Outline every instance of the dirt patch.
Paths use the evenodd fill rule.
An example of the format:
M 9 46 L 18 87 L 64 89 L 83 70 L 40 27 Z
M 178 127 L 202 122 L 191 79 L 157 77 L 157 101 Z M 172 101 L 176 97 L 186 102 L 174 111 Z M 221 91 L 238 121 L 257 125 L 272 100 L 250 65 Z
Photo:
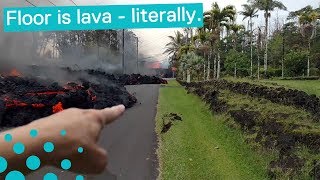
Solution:
M 310 95 L 303 91 L 288 89 L 281 87 L 271 87 L 260 85 L 253 84 L 245 82 L 232 82 L 224 80 L 213 80 L 215 81 L 205 82 L 183 83 L 187 88 L 187 89 L 192 87 L 195 88 L 205 86 L 209 86 L 213 87 L 217 90 L 228 90 L 232 92 L 245 95 L 249 95 L 255 98 L 263 98 L 269 100 L 274 103 L 284 104 L 285 105 L 294 106 L 298 108 L 301 108 L 315 115 L 319 120 L 320 114 L 320 101 L 318 97 L 314 95 Z M 196 90 L 199 91 L 201 90 Z
M 247 111 L 243 109 L 241 110 L 230 111 L 229 113 L 234 120 L 238 123 L 239 123 L 242 129 L 245 130 L 251 130 L 255 125 L 256 127 L 256 120 L 260 115 L 260 113 L 259 112 L 251 111 Z
M 171 128 L 174 124 L 175 121 L 182 121 L 182 117 L 180 116 L 176 113 L 171 113 L 163 115 L 162 120 L 163 121 L 162 125 L 162 129 L 161 133 L 164 134 L 162 133 L 167 133 Z
M 291 178 L 289 179 L 294 179 L 294 178 L 299 172 L 304 164 L 304 160 L 295 155 L 290 155 L 286 156 L 281 156 L 278 160 L 274 161 L 271 162 L 268 168 L 268 173 L 271 179 L 277 179 L 277 174 L 281 173 L 286 174 Z

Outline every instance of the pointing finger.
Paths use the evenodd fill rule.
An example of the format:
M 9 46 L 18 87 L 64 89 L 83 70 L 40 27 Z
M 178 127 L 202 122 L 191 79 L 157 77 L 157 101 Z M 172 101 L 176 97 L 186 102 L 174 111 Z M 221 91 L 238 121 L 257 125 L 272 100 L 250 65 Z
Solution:
M 89 114 L 91 119 L 97 121 L 99 124 L 99 129 L 103 129 L 105 125 L 106 125 L 112 122 L 117 119 L 123 114 L 125 110 L 125 106 L 123 105 L 120 105 L 109 108 L 107 108 L 100 110 L 92 110 L 94 109 L 88 110 L 83 111 Z
M 125 106 L 123 105 L 119 105 L 117 106 L 113 106 L 115 107 L 108 108 L 101 110 L 100 109 L 101 116 L 102 114 L 102 119 L 104 124 L 108 124 L 119 118 L 124 112 L 125 110 Z

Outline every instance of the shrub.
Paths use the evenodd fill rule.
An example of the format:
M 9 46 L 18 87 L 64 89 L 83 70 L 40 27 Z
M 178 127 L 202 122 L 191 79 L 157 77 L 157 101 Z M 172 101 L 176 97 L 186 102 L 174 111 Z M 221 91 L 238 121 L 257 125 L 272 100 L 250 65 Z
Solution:
M 310 68 L 310 76 L 319 76 L 320 74 L 320 72 L 318 68 Z
M 281 80 L 319 80 L 319 76 L 312 76 L 308 77 L 289 77 L 281 78 Z
M 237 69 L 237 75 L 242 76 L 247 76 L 251 73 L 247 73 L 250 68 L 250 59 L 245 53 L 239 52 L 235 50 L 230 50 L 226 57 L 225 63 L 224 64 L 227 74 L 232 75 L 234 75 L 235 65 L 236 63 Z
M 277 77 L 281 77 L 282 75 L 282 69 L 272 68 L 268 68 L 266 75 L 264 69 L 260 69 L 260 71 L 261 77 L 268 78 Z
M 292 76 L 292 77 L 296 76 L 300 76 L 304 75 L 307 69 L 307 52 L 301 52 L 291 51 L 290 53 L 286 54 L 285 59 L 285 71 L 286 76 Z

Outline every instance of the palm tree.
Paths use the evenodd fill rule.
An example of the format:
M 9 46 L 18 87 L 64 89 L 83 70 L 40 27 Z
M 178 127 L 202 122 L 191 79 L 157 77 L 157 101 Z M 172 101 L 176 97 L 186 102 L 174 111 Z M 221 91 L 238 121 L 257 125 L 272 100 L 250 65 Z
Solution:
M 244 10 L 239 13 L 244 16 L 243 20 L 249 18 L 248 25 L 249 23 L 250 29 L 250 45 L 251 61 L 250 72 L 251 78 L 253 75 L 253 18 L 258 17 L 258 9 L 254 6 L 251 4 L 246 4 L 242 5 Z
M 181 48 L 183 45 L 183 36 L 181 32 L 180 31 L 176 31 L 174 36 L 169 36 L 167 37 L 171 40 L 170 41 L 167 45 L 166 43 L 166 49 L 163 53 L 163 54 L 174 55 L 176 57 L 180 57 Z
M 207 11 L 204 13 L 204 17 L 205 25 L 211 33 L 212 36 L 211 41 L 211 45 L 216 47 L 216 54 L 217 54 L 216 58 L 218 62 L 217 63 L 217 72 L 215 72 L 216 78 L 219 79 L 220 77 L 220 70 L 221 62 L 220 53 L 221 33 L 223 31 L 223 27 L 226 27 L 228 23 L 233 21 L 235 20 L 236 10 L 234 6 L 230 5 L 227 6 L 221 9 L 217 3 L 218 2 L 216 2 L 212 4 L 212 6 L 211 10 Z M 213 52 L 209 53 L 212 54 L 212 53 Z
M 255 7 L 262 11 L 264 11 L 265 23 L 265 50 L 264 65 L 264 69 L 265 73 L 267 73 L 268 65 L 268 33 L 269 23 L 269 19 L 271 16 L 271 12 L 275 10 L 277 8 L 283 10 L 287 10 L 286 6 L 281 2 L 276 0 L 249 0 L 249 3 L 253 4 Z
M 183 28 L 183 32 L 187 35 L 185 37 L 186 43 L 191 43 L 193 38 L 193 28 Z
M 208 34 L 203 26 L 202 28 L 198 28 L 194 37 L 193 36 L 195 47 L 201 55 L 202 53 L 203 58 L 205 59 L 209 52 L 210 47 L 210 43 L 208 41 Z M 210 77 L 210 70 L 206 71 L 206 63 L 204 59 L 203 64 L 203 72 L 204 80 L 206 80 L 206 77 Z M 208 73 L 209 73 L 209 75 L 207 75 Z M 207 73 L 205 72 L 209 72 Z M 208 60 L 209 62 L 209 59 Z
M 293 12 L 290 13 L 289 18 L 292 17 L 298 17 L 300 26 L 300 30 L 303 37 L 307 37 L 308 41 L 308 52 L 307 71 L 307 75 L 309 78 L 310 74 L 310 62 L 311 46 L 312 40 L 316 37 L 317 23 L 318 20 L 320 16 L 320 13 L 316 10 L 318 9 L 313 9 L 310 5 L 303 8 L 300 10 Z
M 238 35 L 240 31 L 245 29 L 246 28 L 242 25 L 235 24 L 232 24 L 231 23 L 230 28 L 233 33 L 232 36 L 234 45 L 233 43 L 233 49 L 236 50 L 237 50 L 237 48 L 238 42 L 237 44 L 238 39 Z
M 178 63 L 179 65 L 178 59 L 180 59 L 181 55 L 181 50 L 184 44 L 183 43 L 183 35 L 180 31 L 176 31 L 174 36 L 168 36 L 168 37 L 170 40 L 170 42 L 166 44 L 166 48 L 163 54 L 171 55 L 172 56 L 171 63 L 175 65 L 175 66 L 179 66 Z M 185 75 L 183 73 L 183 80 L 185 77 Z M 182 72 L 185 73 L 184 71 Z
M 256 37 L 257 37 L 256 43 L 257 47 L 256 50 L 257 48 L 257 54 L 258 60 L 257 65 L 258 63 L 257 67 L 258 65 L 257 77 L 259 81 L 260 79 L 260 51 L 262 48 L 262 34 L 261 29 L 262 28 L 258 27 L 258 33 Z

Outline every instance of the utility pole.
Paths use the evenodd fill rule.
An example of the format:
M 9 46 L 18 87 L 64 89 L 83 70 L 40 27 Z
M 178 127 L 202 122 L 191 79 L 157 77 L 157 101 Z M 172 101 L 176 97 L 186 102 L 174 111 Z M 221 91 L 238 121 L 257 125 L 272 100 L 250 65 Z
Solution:
M 122 51 L 123 49 L 122 56 L 122 66 L 123 74 L 125 74 L 125 31 L 123 28 L 122 33 Z
M 137 52 L 137 72 L 139 75 L 139 39 L 137 36 L 136 38 Z
M 282 62 L 282 78 L 284 78 L 284 68 L 285 54 L 285 29 L 283 24 L 283 29 L 282 38 L 283 42 L 282 51 L 283 55 Z

